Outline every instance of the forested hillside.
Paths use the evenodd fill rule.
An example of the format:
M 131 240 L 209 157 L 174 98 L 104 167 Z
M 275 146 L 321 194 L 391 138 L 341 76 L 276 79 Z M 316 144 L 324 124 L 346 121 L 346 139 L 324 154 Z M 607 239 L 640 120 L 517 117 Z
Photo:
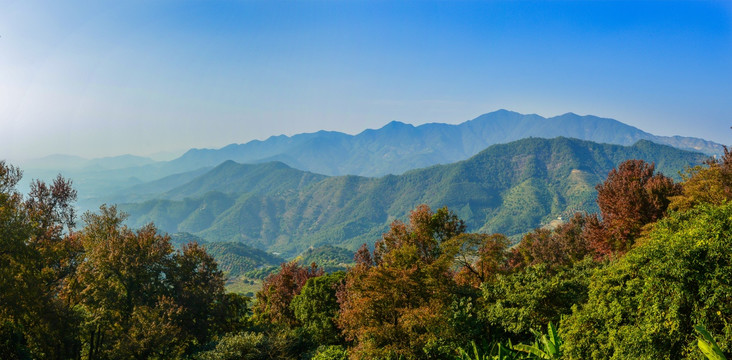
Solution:
M 386 230 L 393 219 L 404 219 L 417 204 L 425 203 L 432 207 L 448 206 L 465 221 L 470 231 L 499 232 L 511 236 L 519 235 L 561 217 L 567 218 L 577 211 L 596 212 L 594 186 L 602 180 L 611 169 L 625 159 L 640 159 L 655 163 L 659 171 L 676 178 L 679 171 L 702 162 L 706 156 L 644 141 L 628 147 L 563 138 L 550 139 L 530 138 L 507 144 L 494 145 L 465 161 L 410 171 L 402 175 L 371 178 L 352 176 L 326 177 L 292 169 L 281 163 L 246 165 L 227 162 L 190 182 L 158 195 L 161 199 L 134 204 L 124 204 L 119 207 L 130 214 L 128 223 L 135 228 L 153 220 L 163 231 L 193 233 L 209 241 L 237 241 L 262 249 L 279 252 L 292 256 L 312 246 L 337 245 L 354 250 L 363 242 L 372 243 Z
M 435 209 L 423 204 L 413 208 L 405 222 L 394 220 L 372 247 L 365 244 L 354 254 L 354 264 L 345 270 L 327 274 L 319 267 L 300 262 L 312 258 L 341 262 L 345 252 L 331 248 L 313 249 L 266 277 L 255 298 L 224 292 L 224 276 L 209 252 L 249 254 L 268 262 L 275 258 L 242 245 L 186 244 L 178 249 L 151 224 L 136 230 L 123 225 L 124 215 L 111 206 L 84 215 L 79 230 L 71 230 L 77 219 L 70 206 L 77 195 L 69 181 L 59 177 L 51 184 L 35 183 L 27 197 L 14 190 L 22 172 L 0 161 L 0 358 L 7 359 L 300 359 L 304 360 L 387 359 L 434 359 L 457 360 L 494 359 L 698 359 L 723 360 L 732 356 L 732 190 L 732 153 L 726 152 L 723 157 L 686 170 L 680 183 L 656 171 L 654 166 L 641 160 L 622 161 L 596 188 L 599 214 L 575 214 L 554 229 L 537 229 L 524 235 L 514 248 L 505 235 L 471 232 L 457 214 L 446 207 Z M 192 235 L 180 234 L 177 239 L 195 239 Z

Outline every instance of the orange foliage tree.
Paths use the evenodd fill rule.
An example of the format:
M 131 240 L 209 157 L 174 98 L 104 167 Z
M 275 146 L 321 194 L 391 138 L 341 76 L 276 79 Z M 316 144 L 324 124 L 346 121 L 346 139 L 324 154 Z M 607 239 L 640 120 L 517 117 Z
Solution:
M 625 253 L 632 247 L 636 238 L 641 235 L 641 231 L 644 225 L 657 221 L 664 216 L 669 205 L 670 198 L 681 193 L 681 186 L 662 174 L 654 174 L 655 166 L 640 160 L 629 160 L 620 164 L 617 169 L 613 169 L 608 175 L 607 179 L 596 187 L 598 193 L 597 202 L 600 209 L 601 218 L 591 217 L 586 227 L 585 235 L 597 251 L 606 255 L 614 252 Z
M 258 301 L 255 310 L 256 314 L 263 322 L 272 324 L 278 326 L 293 327 L 298 323 L 293 310 L 290 306 L 292 299 L 300 293 L 307 280 L 311 278 L 320 276 L 324 274 L 323 270 L 318 268 L 314 263 L 307 267 L 300 266 L 296 260 L 288 263 L 283 263 L 279 272 L 268 276 L 264 281 L 261 289 L 256 295 Z
M 345 286 L 338 294 L 340 309 L 338 323 L 347 339 L 354 342 L 352 356 L 356 358 L 381 358 L 401 356 L 408 359 L 438 357 L 439 350 L 429 351 L 438 347 L 440 343 L 455 337 L 457 332 L 444 317 L 452 301 L 451 295 L 456 285 L 452 275 L 453 257 L 442 247 L 443 243 L 465 231 L 465 224 L 446 208 L 442 208 L 433 213 L 427 205 L 421 205 L 411 212 L 408 225 L 398 221 L 393 222 L 390 229 L 376 245 L 373 256 L 363 247 L 356 255 L 357 265 L 347 273 Z

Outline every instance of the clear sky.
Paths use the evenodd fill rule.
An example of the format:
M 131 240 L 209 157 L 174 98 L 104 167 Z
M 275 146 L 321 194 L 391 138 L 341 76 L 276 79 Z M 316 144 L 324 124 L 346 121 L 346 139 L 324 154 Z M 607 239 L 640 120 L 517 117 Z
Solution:
M 219 147 L 274 135 L 316 131 L 322 129 L 355 133 L 396 120 L 417 125 L 427 122 L 458 123 L 501 108 L 550 117 L 568 112 L 614 118 L 655 134 L 695 136 L 730 145 L 732 140 L 732 2 L 526 1 L 254 1 L 180 0 L 60 1 L 0 0 L 0 158 L 18 159 L 61 153 L 93 157 L 129 153 L 141 155 L 197 147 Z

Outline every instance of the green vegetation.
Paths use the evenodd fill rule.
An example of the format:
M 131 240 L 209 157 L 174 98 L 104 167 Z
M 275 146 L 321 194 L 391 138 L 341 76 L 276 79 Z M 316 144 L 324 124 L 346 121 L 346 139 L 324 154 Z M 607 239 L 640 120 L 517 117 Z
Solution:
M 331 273 L 338 271 L 345 271 L 348 267 L 353 265 L 354 252 L 346 249 L 330 245 L 327 245 L 316 248 L 309 249 L 294 259 L 305 265 L 314 263 L 326 272 Z
M 732 310 L 729 299 L 732 294 L 732 223 L 732 203 L 719 206 L 702 205 L 682 213 L 673 213 L 655 225 L 650 233 L 639 240 L 642 244 L 594 276 L 590 284 L 588 300 L 562 323 L 564 336 L 568 343 L 567 353 L 576 358 L 592 359 L 625 358 L 664 358 L 671 354 L 692 359 L 697 350 L 694 326 L 700 324 L 723 336 L 723 349 L 728 351 L 732 340 Z M 596 335 L 587 337 L 588 331 Z
M 395 219 L 406 219 L 408 212 L 418 204 L 424 203 L 434 208 L 447 206 L 463 219 L 470 230 L 488 233 L 503 233 L 510 237 L 517 237 L 560 216 L 569 218 L 576 212 L 597 212 L 594 185 L 600 182 L 611 169 L 626 159 L 640 159 L 655 163 L 657 170 L 673 177 L 687 167 L 703 163 L 704 156 L 644 141 L 629 147 L 594 143 L 567 138 L 545 139 L 534 138 L 491 147 L 465 161 L 410 171 L 402 175 L 373 178 L 350 176 L 324 178 L 318 182 L 314 175 L 285 167 L 281 164 L 240 165 L 228 161 L 195 181 L 160 196 L 187 197 L 180 200 L 157 200 L 121 206 L 124 211 L 130 213 L 129 226 L 138 227 L 152 221 L 163 230 L 172 233 L 186 231 L 210 241 L 242 242 L 253 247 L 293 257 L 313 247 L 335 244 L 354 251 L 363 243 L 373 244 Z M 279 177 L 267 177 L 261 168 L 277 170 Z
M 255 270 L 276 266 L 285 261 L 281 257 L 264 252 L 241 243 L 219 242 L 210 242 L 203 245 L 207 252 L 216 259 L 219 264 L 220 269 L 230 278 L 236 278 Z
M 406 221 L 394 220 L 373 247 L 363 243 L 346 271 L 327 274 L 321 267 L 296 260 L 282 264 L 263 279 L 254 303 L 250 297 L 224 292 L 225 276 L 208 250 L 238 255 L 239 272 L 270 271 L 259 265 L 277 258 L 241 244 L 193 243 L 175 249 L 170 239 L 150 224 L 136 230 L 123 226 L 124 215 L 111 206 L 83 215 L 84 227 L 71 231 L 76 219 L 70 205 L 76 195 L 69 181 L 59 177 L 50 186 L 37 181 L 26 198 L 13 189 L 21 176 L 19 170 L 0 162 L 0 358 L 7 359 L 442 359 L 719 359 L 729 358 L 732 351 L 732 191 L 732 153 L 725 151 L 723 158 L 689 170 L 680 184 L 657 173 L 654 166 L 638 160 L 622 161 L 597 188 L 599 214 L 576 214 L 554 229 L 539 228 L 524 235 L 516 246 L 510 247 L 506 235 L 470 232 L 467 222 L 445 206 L 434 210 L 423 204 L 410 211 Z M 330 264 L 344 260 L 343 249 L 324 247 L 303 253 L 302 259 L 316 259 Z M 515 176 L 530 178 L 550 168 L 529 165 Z M 359 184 L 359 178 L 339 178 L 348 187 Z M 536 161 L 526 158 L 519 160 L 530 165 Z

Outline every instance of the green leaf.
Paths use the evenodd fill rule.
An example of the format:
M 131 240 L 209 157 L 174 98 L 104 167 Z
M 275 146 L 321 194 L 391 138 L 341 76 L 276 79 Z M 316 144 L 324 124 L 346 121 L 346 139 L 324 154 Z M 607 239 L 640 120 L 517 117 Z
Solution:
M 714 339 L 708 331 L 702 326 L 695 326 L 694 328 L 701 334 L 703 338 L 698 339 L 698 345 L 703 354 L 710 360 L 726 360 L 726 358 L 719 347 Z

